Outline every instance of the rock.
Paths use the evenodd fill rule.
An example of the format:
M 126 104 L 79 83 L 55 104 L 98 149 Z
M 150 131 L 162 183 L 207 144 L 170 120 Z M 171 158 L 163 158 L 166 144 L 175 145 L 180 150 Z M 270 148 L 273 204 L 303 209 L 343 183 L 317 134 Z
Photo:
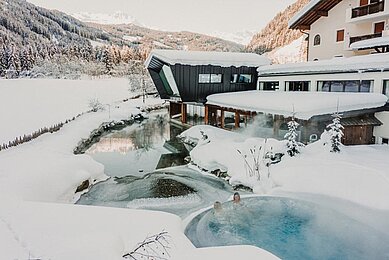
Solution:
M 75 193 L 77 193 L 85 190 L 89 188 L 89 180 L 86 180 L 82 182 L 77 188 Z

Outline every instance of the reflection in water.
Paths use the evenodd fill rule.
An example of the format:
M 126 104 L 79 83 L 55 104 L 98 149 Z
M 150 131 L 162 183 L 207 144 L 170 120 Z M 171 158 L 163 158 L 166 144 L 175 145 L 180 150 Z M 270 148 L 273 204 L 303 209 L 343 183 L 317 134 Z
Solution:
M 183 127 L 171 125 L 168 121 L 168 117 L 166 111 L 151 113 L 150 118 L 140 123 L 136 123 L 122 130 L 111 133 L 102 138 L 99 142 L 94 144 L 85 152 L 104 165 L 106 174 L 110 176 L 121 176 L 132 175 L 141 176 L 156 169 L 161 168 L 184 164 L 184 157 L 187 156 L 187 152 L 183 145 L 175 137 L 184 130 Z

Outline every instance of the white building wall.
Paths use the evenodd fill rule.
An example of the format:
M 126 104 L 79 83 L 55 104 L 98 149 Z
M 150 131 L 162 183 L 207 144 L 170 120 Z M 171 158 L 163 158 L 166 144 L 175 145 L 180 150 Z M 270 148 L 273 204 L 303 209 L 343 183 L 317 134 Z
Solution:
M 384 124 L 381 126 L 375 127 L 374 130 L 374 136 L 375 136 L 381 139 L 382 140 L 377 140 L 378 143 L 381 143 L 383 138 L 389 139 L 389 112 L 379 112 L 381 113 L 376 113 L 375 116 Z
M 326 59 L 330 59 L 336 56 L 350 57 L 351 56 L 368 54 L 370 50 L 362 51 L 352 51 L 349 47 L 350 37 L 360 36 L 374 33 L 374 23 L 383 21 L 389 26 L 389 1 L 385 1 L 385 11 L 378 14 L 364 16 L 363 19 L 357 18 L 357 21 L 351 20 L 351 8 L 359 6 L 359 0 L 343 0 L 343 1 L 330 10 L 327 17 L 322 17 L 314 23 L 311 26 L 309 38 L 309 43 L 308 60 L 312 61 L 316 59 L 321 60 Z M 345 29 L 345 40 L 342 42 L 336 42 L 337 30 Z M 314 46 L 314 37 L 319 34 L 321 38 L 321 44 L 317 46 Z

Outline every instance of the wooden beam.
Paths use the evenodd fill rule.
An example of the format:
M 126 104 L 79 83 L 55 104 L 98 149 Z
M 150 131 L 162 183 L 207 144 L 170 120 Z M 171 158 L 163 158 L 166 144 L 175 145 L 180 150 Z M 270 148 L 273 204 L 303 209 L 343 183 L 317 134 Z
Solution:
M 310 30 L 310 25 L 299 25 L 298 24 L 297 29 L 304 30 Z
M 239 112 L 235 112 L 235 128 L 239 128 L 240 126 L 240 116 Z
M 224 128 L 225 126 L 225 111 L 223 110 L 221 110 L 221 128 Z
M 187 123 L 187 104 L 181 103 L 181 122 L 183 123 Z
M 207 105 L 205 105 L 205 111 L 204 124 L 207 125 L 209 124 L 209 106 Z
M 317 12 L 316 10 L 316 14 L 320 16 L 327 17 L 328 17 L 328 11 L 322 11 L 318 10 Z

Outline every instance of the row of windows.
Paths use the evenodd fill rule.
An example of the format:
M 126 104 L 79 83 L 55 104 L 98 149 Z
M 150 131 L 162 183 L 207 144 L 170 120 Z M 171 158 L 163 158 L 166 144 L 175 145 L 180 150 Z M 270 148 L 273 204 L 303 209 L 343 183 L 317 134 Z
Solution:
M 198 81 L 200 83 L 222 83 L 223 81 L 223 75 L 221 74 L 199 74 Z M 252 75 L 248 74 L 232 74 L 231 77 L 230 82 L 233 83 L 243 83 L 247 84 L 252 83 Z
M 355 80 L 351 80 L 347 81 L 317 81 L 317 91 L 326 92 L 370 92 L 373 85 L 373 81 L 367 80 L 361 80 L 363 81 Z M 290 91 L 309 91 L 310 85 L 310 81 L 286 81 L 285 84 L 285 90 Z M 279 81 L 273 82 L 263 82 L 263 90 L 279 90 Z M 389 97 L 389 80 L 384 81 L 384 94 Z

